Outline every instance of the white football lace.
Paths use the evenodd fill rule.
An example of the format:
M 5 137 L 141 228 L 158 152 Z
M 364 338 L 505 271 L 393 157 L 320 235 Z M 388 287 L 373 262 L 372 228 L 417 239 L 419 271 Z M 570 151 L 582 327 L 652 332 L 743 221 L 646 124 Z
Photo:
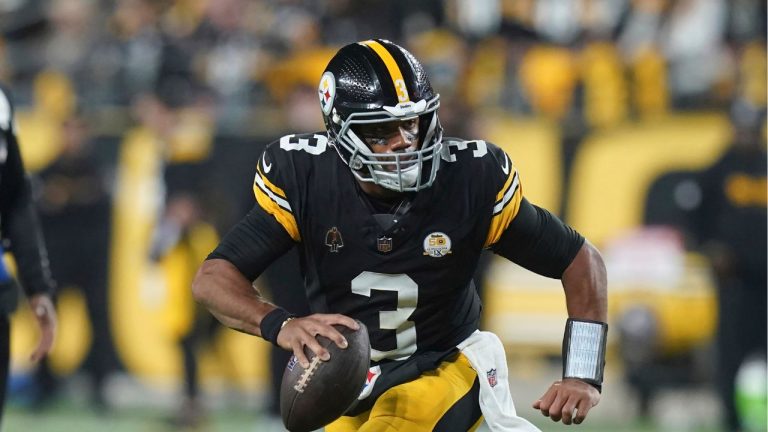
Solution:
M 303 393 L 309 382 L 319 366 L 321 362 L 319 356 L 315 356 L 311 361 L 309 366 L 302 374 L 293 389 L 300 393 Z

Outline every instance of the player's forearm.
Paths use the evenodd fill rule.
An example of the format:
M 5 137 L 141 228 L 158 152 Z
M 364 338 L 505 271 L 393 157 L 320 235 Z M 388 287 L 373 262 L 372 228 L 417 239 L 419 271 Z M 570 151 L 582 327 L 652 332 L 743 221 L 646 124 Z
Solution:
M 220 321 L 227 326 L 239 331 L 261 337 L 260 325 L 262 318 L 276 307 L 263 299 L 260 294 L 242 274 L 229 261 L 218 259 L 212 259 L 204 262 L 201 266 L 192 284 L 192 289 L 195 300 L 205 306 Z
M 562 276 L 562 283 L 565 291 L 568 314 L 572 318 L 607 322 L 607 279 L 605 266 L 599 251 L 586 240 L 584 244 Z
M 22 189 L 8 211 L 3 213 L 5 229 L 4 235 L 11 240 L 11 250 L 17 263 L 19 277 L 27 296 L 43 293 L 53 295 L 56 285 L 52 278 L 49 266 L 47 249 L 41 233 L 38 218 L 33 206 L 28 180 L 24 178 Z

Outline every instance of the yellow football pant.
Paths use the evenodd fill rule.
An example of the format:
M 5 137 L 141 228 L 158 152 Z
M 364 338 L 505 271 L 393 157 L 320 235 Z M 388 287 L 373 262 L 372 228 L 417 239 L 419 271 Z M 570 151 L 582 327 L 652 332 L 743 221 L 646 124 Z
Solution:
M 324 428 L 326 432 L 410 432 L 433 431 L 437 426 L 439 430 L 475 431 L 482 421 L 479 409 L 477 375 L 464 354 L 459 354 L 454 361 L 444 361 L 437 369 L 423 374 L 417 379 L 391 388 L 383 393 L 370 410 L 355 417 L 344 416 Z

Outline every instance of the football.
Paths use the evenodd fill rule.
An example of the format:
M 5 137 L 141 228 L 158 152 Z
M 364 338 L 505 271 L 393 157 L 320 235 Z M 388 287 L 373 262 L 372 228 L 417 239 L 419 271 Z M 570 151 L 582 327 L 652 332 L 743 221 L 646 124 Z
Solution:
M 321 428 L 341 416 L 352 404 L 360 394 L 366 378 L 370 362 L 370 343 L 365 325 L 358 321 L 360 328 L 356 331 L 340 325 L 333 325 L 348 340 L 348 348 L 341 349 L 329 339 L 322 336 L 317 336 L 318 342 L 330 352 L 330 361 L 323 362 L 306 347 L 304 349 L 310 364 L 306 370 L 292 355 L 283 373 L 280 395 L 280 410 L 284 425 L 290 432 L 307 432 Z

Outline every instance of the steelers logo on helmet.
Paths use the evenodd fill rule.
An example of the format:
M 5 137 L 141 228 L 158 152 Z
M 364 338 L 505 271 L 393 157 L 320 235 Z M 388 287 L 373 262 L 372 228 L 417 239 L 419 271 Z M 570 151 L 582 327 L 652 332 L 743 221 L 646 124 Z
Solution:
M 442 129 L 437 114 L 440 103 L 439 96 L 432 88 L 423 66 L 409 51 L 387 40 L 377 39 L 350 44 L 340 49 L 327 66 L 318 88 L 324 120 L 330 144 L 359 181 L 378 185 L 387 189 L 399 192 L 417 191 L 430 187 L 435 181 L 441 163 Z M 369 146 L 360 131 L 364 127 L 392 122 L 404 122 L 417 119 L 412 147 L 396 152 L 378 152 Z
M 322 110 L 325 115 L 329 115 L 332 109 L 336 91 L 336 83 L 335 78 L 332 72 L 326 71 L 322 76 L 318 88 L 318 94 Z

